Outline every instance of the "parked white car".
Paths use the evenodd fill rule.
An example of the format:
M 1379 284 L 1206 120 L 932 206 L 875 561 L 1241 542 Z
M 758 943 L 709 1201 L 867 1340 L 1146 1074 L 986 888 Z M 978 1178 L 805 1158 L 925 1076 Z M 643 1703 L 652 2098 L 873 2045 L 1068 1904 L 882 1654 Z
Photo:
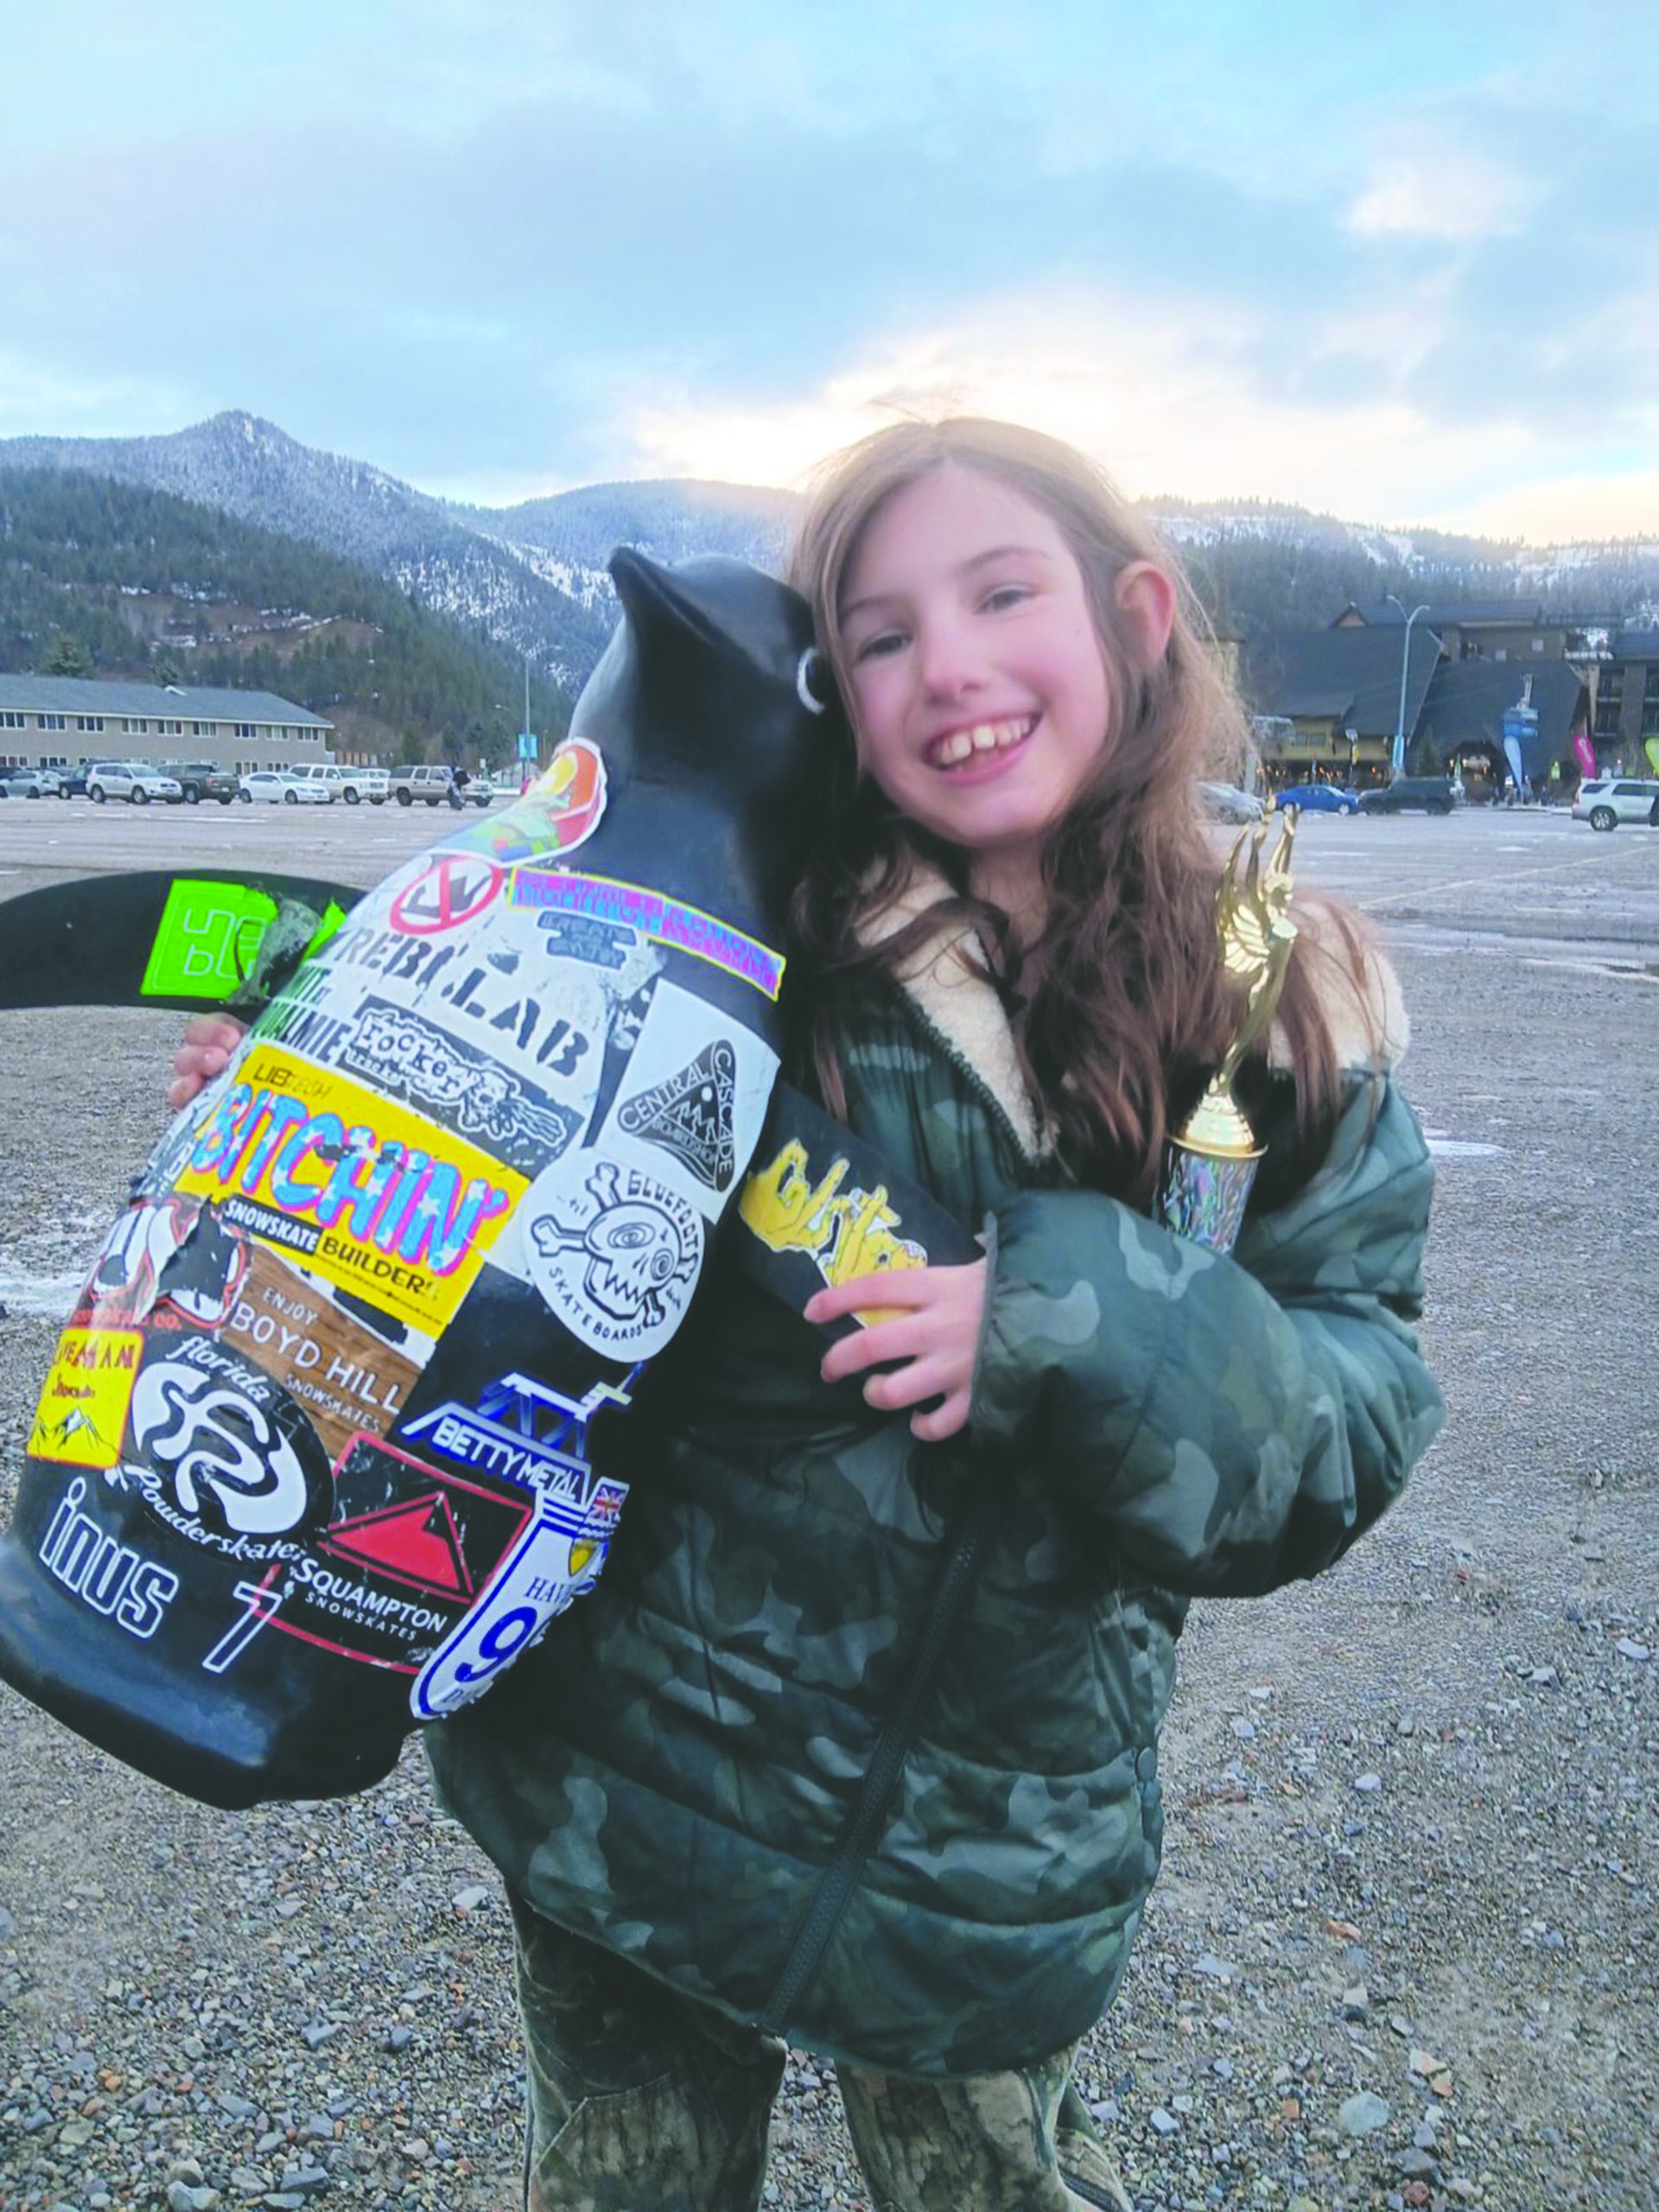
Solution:
M 307 781 L 321 785 L 330 803 L 339 798 L 349 805 L 366 802 L 377 805 L 385 804 L 389 795 L 390 774 L 385 768 L 361 767 L 339 763 L 310 763 L 292 772 Z
M 55 772 L 19 766 L 0 768 L 0 798 L 38 798 L 46 795 L 56 795 L 59 789 Z
M 86 793 L 92 801 L 102 804 L 111 798 L 124 799 L 133 804 L 144 804 L 153 799 L 175 804 L 183 801 L 182 787 L 175 778 L 146 763 L 130 760 L 95 763 L 87 769 Z
M 1603 777 L 1580 782 L 1572 809 L 1573 820 L 1588 820 L 1594 830 L 1611 832 L 1620 823 L 1637 823 L 1659 827 L 1659 780 Z
M 296 772 L 253 772 L 244 774 L 240 780 L 239 797 L 244 803 L 325 805 L 330 803 L 330 794 L 323 785 Z

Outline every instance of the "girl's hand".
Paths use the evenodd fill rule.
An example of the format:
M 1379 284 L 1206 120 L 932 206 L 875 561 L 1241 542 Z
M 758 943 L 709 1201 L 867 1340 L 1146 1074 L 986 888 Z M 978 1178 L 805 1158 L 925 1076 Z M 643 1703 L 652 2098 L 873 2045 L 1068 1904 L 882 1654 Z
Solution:
M 804 1319 L 814 1324 L 828 1323 L 857 1311 L 878 1310 L 885 1317 L 833 1344 L 822 1362 L 823 1378 L 831 1382 L 892 1362 L 901 1362 L 893 1371 L 872 1376 L 863 1387 L 864 1400 L 874 1408 L 894 1410 L 938 1399 L 943 1402 L 912 1417 L 911 1430 L 920 1440 L 940 1441 L 957 1433 L 967 1423 L 974 1370 L 988 1293 L 988 1259 L 959 1266 L 886 1270 L 819 1292 L 804 1307 Z
M 192 1016 L 186 1025 L 183 1041 L 174 1059 L 175 1079 L 167 1090 L 168 1103 L 176 1111 L 194 1098 L 209 1080 L 222 1071 L 245 1034 L 245 1026 L 222 1014 Z

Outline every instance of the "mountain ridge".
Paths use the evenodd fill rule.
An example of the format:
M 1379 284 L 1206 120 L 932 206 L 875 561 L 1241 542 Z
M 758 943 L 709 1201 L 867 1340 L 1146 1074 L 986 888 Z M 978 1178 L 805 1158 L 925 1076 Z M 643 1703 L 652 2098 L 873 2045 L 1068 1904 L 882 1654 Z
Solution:
M 233 408 L 180 431 L 118 440 L 35 436 L 0 440 L 0 467 L 77 470 L 170 493 L 371 567 L 423 606 L 480 628 L 575 694 L 602 649 L 616 613 L 605 561 L 620 542 L 666 562 L 708 550 L 777 566 L 797 497 L 779 488 L 683 479 L 620 480 L 493 508 L 440 499 L 369 463 L 307 446 L 263 418 Z M 1217 627 L 1240 631 L 1329 621 L 1349 599 L 1377 601 L 1391 590 L 1440 598 L 1530 596 L 1567 613 L 1641 621 L 1659 619 L 1659 540 L 1576 541 L 1554 547 L 1344 521 L 1286 501 L 1236 498 L 1210 503 L 1165 494 L 1136 504 L 1173 545 Z

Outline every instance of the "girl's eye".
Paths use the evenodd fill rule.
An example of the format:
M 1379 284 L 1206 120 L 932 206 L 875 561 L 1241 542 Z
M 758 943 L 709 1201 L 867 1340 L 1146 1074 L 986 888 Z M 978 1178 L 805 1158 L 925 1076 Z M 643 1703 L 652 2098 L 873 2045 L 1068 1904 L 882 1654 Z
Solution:
M 904 642 L 903 634 L 894 632 L 879 633 L 864 641 L 855 649 L 852 658 L 855 665 L 873 658 L 886 657 L 900 649 Z
M 997 612 L 1021 602 L 1031 596 L 1029 588 L 1022 585 L 1008 584 L 995 588 L 987 594 L 982 603 L 985 611 Z

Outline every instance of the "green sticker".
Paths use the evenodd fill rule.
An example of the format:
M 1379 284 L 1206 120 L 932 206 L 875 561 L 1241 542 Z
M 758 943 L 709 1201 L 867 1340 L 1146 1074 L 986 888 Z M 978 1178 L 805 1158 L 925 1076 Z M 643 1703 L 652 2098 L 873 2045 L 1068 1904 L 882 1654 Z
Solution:
M 229 998 L 252 972 L 264 933 L 278 911 L 275 899 L 251 886 L 232 882 L 180 879 L 172 883 L 140 988 L 143 996 L 187 997 L 220 1001 Z
M 326 944 L 337 932 L 346 920 L 346 912 L 334 901 L 331 899 L 316 930 L 307 945 L 303 957 L 308 959 Z

